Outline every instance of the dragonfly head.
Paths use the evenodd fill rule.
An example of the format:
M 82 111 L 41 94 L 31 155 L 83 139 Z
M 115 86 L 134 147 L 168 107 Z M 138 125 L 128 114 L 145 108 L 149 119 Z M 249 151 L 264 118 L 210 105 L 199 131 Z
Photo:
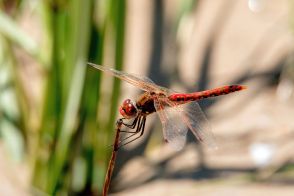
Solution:
M 136 107 L 134 103 L 130 99 L 126 99 L 122 104 L 119 109 L 120 114 L 125 118 L 129 119 L 132 118 L 136 117 L 137 113 L 138 112 Z

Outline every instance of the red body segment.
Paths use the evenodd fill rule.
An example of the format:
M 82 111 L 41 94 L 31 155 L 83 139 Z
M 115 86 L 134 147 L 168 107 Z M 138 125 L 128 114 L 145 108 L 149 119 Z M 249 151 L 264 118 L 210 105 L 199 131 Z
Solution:
M 173 101 L 180 102 L 184 102 L 195 101 L 207 98 L 212 97 L 223 95 L 238 91 L 246 89 L 246 87 L 241 85 L 232 85 L 228 86 L 225 86 L 209 90 L 202 91 L 198 92 L 190 93 L 176 93 L 169 96 L 168 98 Z

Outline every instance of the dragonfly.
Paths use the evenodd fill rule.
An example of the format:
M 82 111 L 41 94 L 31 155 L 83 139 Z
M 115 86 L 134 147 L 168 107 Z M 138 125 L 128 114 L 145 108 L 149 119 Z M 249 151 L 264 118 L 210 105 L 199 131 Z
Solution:
M 124 100 L 120 106 L 119 111 L 122 116 L 123 125 L 131 130 L 125 131 L 121 130 L 121 132 L 126 132 L 131 134 L 122 140 L 120 147 L 130 143 L 139 138 L 144 134 L 145 125 L 147 116 L 153 113 L 157 113 L 162 124 L 163 136 L 164 141 L 177 151 L 184 147 L 188 130 L 190 130 L 199 141 L 212 148 L 217 148 L 217 145 L 209 123 L 201 109 L 197 101 L 208 98 L 228 94 L 246 89 L 246 86 L 242 85 L 228 85 L 208 90 L 189 93 L 179 93 L 167 88 L 155 84 L 152 80 L 147 77 L 128 73 L 92 63 L 87 64 L 97 69 L 120 79 L 144 91 L 138 98 L 136 101 L 129 99 Z

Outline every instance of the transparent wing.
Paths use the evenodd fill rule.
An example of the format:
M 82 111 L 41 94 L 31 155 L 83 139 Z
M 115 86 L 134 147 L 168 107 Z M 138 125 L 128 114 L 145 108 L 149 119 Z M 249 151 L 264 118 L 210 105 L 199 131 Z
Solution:
M 208 121 L 205 116 L 198 103 L 194 101 L 195 102 L 191 102 L 183 104 L 178 104 L 177 102 L 169 101 L 171 100 L 166 100 L 166 102 L 170 107 L 175 109 L 178 113 L 181 113 L 180 117 L 183 122 L 192 132 L 199 141 L 205 144 L 210 147 L 214 148 L 218 148 L 217 147 L 214 136 L 211 131 L 211 128 Z
M 181 116 L 180 118 L 182 112 L 180 108 L 176 109 L 169 107 L 165 107 L 166 105 L 165 100 L 169 100 L 166 98 L 161 98 L 155 97 L 154 101 L 154 105 L 161 121 L 163 130 L 164 141 L 170 145 L 170 146 L 176 150 L 178 150 L 182 149 L 185 144 L 186 140 L 187 129 L 186 125 L 182 123 Z
M 106 66 L 103 66 L 91 63 L 88 62 L 88 64 L 97 69 L 112 75 L 133 85 L 145 91 L 158 92 L 166 92 L 167 90 L 166 88 L 156 85 L 152 80 L 147 77 L 143 76 L 138 76 L 134 74 L 130 74 L 122 71 L 118 71 L 114 69 L 110 68 Z

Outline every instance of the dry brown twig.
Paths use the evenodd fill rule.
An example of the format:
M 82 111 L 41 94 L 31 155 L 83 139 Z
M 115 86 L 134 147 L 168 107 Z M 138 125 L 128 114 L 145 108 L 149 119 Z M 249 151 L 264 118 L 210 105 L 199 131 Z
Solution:
M 120 130 L 123 124 L 123 123 L 122 119 L 119 119 L 116 124 L 116 132 L 115 139 L 114 141 L 112 154 L 109 162 L 105 178 L 102 195 L 105 196 L 107 196 L 110 184 L 113 171 L 117 154 L 118 149 L 119 145 L 119 140 Z

